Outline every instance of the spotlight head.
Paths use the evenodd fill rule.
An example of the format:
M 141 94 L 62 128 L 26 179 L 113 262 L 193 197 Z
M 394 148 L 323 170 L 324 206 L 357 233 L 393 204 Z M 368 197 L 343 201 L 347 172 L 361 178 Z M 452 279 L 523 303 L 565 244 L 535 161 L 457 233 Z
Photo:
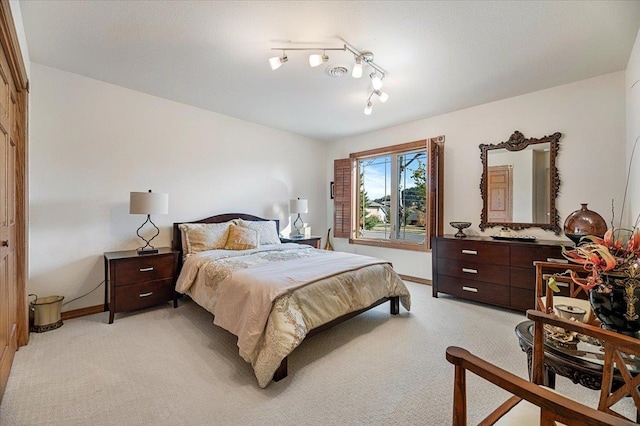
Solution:
M 375 89 L 373 90 L 378 90 L 382 88 L 383 84 L 382 79 L 375 73 L 371 73 L 370 76 L 373 88 Z
M 288 57 L 283 52 L 283 55 L 270 58 L 269 61 L 270 66 L 272 70 L 276 70 L 277 69 L 284 63 L 288 61 Z
M 375 90 L 374 92 L 378 97 L 381 102 L 384 103 L 388 100 L 388 94 L 379 90 Z
M 357 56 L 352 71 L 352 77 L 355 78 L 361 78 L 362 76 L 362 61 L 360 56 Z
M 371 101 L 368 101 L 364 110 L 364 114 L 367 115 L 371 115 L 372 111 L 372 105 Z
M 322 55 L 318 54 L 313 54 L 309 56 L 309 63 L 311 67 L 315 67 L 320 65 L 323 63 L 328 61 L 329 57 L 325 54 L 323 53 Z

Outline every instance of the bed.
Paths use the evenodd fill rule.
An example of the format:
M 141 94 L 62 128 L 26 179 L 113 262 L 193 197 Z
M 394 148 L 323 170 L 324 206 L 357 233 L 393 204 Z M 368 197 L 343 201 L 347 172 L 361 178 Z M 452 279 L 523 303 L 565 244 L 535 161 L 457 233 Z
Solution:
M 287 357 L 304 339 L 385 302 L 390 301 L 390 314 L 398 315 L 401 303 L 408 312 L 410 308 L 410 293 L 389 262 L 366 256 L 317 249 L 307 245 L 279 242 L 279 220 L 270 220 L 239 212 L 209 217 L 198 221 L 173 223 L 172 249 L 180 251 L 180 272 L 176 285 L 176 293 L 186 294 L 215 317 L 213 323 L 237 335 L 240 356 L 252 365 L 259 386 L 265 388 L 272 380 L 278 381 L 287 376 Z

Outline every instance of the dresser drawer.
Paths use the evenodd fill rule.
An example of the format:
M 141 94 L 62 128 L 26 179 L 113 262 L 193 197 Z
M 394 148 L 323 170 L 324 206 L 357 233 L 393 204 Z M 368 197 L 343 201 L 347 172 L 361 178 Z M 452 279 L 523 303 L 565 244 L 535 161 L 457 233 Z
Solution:
M 535 270 L 530 268 L 525 268 L 511 267 L 510 270 L 510 284 L 512 287 L 535 291 Z
M 546 261 L 549 259 L 564 259 L 561 253 L 561 246 L 537 246 L 533 243 L 529 245 L 512 246 L 510 254 L 510 263 L 512 267 L 529 268 L 534 269 L 533 261 Z
M 138 283 L 119 287 L 115 297 L 115 311 L 119 312 L 137 309 L 154 305 L 168 301 L 173 299 L 173 278 Z
M 511 307 L 515 309 L 524 311 L 535 308 L 535 294 L 534 290 L 529 290 L 518 288 L 513 288 L 512 286 L 510 294 L 510 303 Z
M 174 273 L 174 264 L 170 259 L 175 255 L 169 254 L 164 256 L 160 255 L 145 257 L 144 256 L 133 258 L 115 260 L 115 285 L 120 286 L 129 284 L 166 278 L 172 278 Z
M 438 258 L 457 259 L 480 263 L 488 263 L 500 265 L 509 265 L 509 247 L 507 244 L 493 243 L 487 243 L 475 241 L 469 241 L 462 239 L 458 240 L 442 240 L 438 241 L 437 254 Z
M 450 259 L 438 258 L 438 275 L 445 275 L 464 279 L 491 283 L 508 286 L 510 281 L 509 272 L 509 268 L 503 265 L 499 265 L 486 263 L 477 263 L 466 260 Z
M 463 279 L 447 276 L 438 276 L 438 290 L 453 295 L 476 301 L 504 306 L 509 306 L 510 298 L 510 291 L 509 287 L 488 283 Z

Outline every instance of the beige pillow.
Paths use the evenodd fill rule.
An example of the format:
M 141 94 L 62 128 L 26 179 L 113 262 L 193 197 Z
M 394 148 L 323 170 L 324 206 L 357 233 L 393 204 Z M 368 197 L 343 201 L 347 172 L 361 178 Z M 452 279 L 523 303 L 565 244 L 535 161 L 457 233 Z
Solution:
M 223 249 L 228 238 L 229 231 L 232 221 L 227 222 L 207 224 L 203 223 L 199 224 L 180 224 L 179 227 L 182 233 L 183 239 L 183 251 L 185 255 L 208 250 Z
M 230 225 L 228 238 L 224 247 L 225 249 L 232 250 L 242 250 L 253 249 L 258 246 L 258 232 L 252 229 L 234 225 Z
M 240 219 L 236 222 L 239 226 L 247 228 L 252 229 L 258 232 L 259 236 L 259 241 L 260 245 L 280 244 L 281 242 L 277 232 L 276 225 L 275 221 L 249 221 Z

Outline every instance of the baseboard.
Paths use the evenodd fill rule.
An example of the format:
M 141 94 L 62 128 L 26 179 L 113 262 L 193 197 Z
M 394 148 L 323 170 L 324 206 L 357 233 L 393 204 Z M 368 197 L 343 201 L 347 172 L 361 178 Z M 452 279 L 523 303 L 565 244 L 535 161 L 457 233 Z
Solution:
M 61 312 L 61 320 L 66 320 L 80 317 L 94 314 L 98 313 L 105 312 L 104 304 L 99 305 L 78 309 L 69 311 Z
M 432 285 L 432 280 L 416 277 L 411 276 L 402 274 L 397 274 L 404 280 L 405 280 L 422 284 L 428 285 Z

